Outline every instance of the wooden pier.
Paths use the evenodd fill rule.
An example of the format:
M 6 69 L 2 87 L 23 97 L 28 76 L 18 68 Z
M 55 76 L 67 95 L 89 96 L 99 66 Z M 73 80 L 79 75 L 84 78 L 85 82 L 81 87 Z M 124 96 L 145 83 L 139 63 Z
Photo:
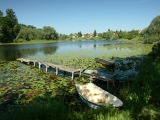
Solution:
M 108 66 L 109 67 L 114 69 L 115 68 L 115 64 L 112 63 L 103 59 L 99 58 L 95 58 L 95 61 L 101 64 L 106 67 Z
M 48 68 L 51 67 L 51 68 L 55 68 L 56 72 L 55 71 L 56 75 L 58 75 L 58 71 L 60 70 L 66 72 L 68 72 L 72 74 L 72 81 L 74 79 L 74 75 L 77 74 L 79 74 L 80 77 L 81 75 L 82 70 L 71 68 L 70 68 L 66 66 L 60 65 L 53 63 L 39 61 L 26 59 L 22 58 L 19 58 L 16 60 L 22 62 L 20 63 L 25 63 L 29 65 L 32 63 L 35 68 L 37 62 L 38 64 L 38 68 L 41 69 L 41 65 L 45 65 L 46 67 L 46 72 L 48 72 Z

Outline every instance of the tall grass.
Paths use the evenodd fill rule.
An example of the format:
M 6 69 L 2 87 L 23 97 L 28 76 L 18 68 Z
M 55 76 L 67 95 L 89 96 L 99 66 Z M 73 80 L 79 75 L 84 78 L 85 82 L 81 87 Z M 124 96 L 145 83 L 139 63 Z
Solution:
M 85 108 L 78 110 L 74 109 L 77 107 L 73 107 L 72 110 L 66 107 L 63 101 L 59 99 L 48 99 L 46 100 L 34 101 L 34 102 L 21 106 L 17 106 L 13 108 L 6 112 L 0 112 L 1 119 L 6 120 L 91 120 L 89 119 L 96 120 L 107 120 L 105 119 L 112 120 L 132 120 L 132 118 L 129 112 L 130 111 L 126 111 L 113 108 L 106 107 L 95 110 L 87 107 L 83 107 Z
M 136 119 L 147 119 L 145 120 L 155 119 L 153 120 L 160 118 L 160 108 L 159 110 L 160 104 L 160 95 L 159 97 L 160 89 L 160 58 L 158 57 L 153 59 L 153 58 L 149 56 L 144 59 L 139 67 L 138 66 L 139 73 L 136 77 L 133 83 L 128 85 L 123 86 L 123 87 L 120 91 L 120 95 L 123 99 L 124 102 L 125 100 L 125 104 L 124 109 L 130 110 L 132 114 L 132 117 Z
M 1 119 L 6 120 L 49 120 L 51 119 L 62 120 L 60 119 L 64 120 L 66 117 L 68 112 L 65 106 L 64 105 L 62 100 L 50 99 L 49 98 L 42 100 L 38 100 L 38 99 L 28 104 L 22 105 L 17 106 L 7 111 L 3 112 L 0 113 Z

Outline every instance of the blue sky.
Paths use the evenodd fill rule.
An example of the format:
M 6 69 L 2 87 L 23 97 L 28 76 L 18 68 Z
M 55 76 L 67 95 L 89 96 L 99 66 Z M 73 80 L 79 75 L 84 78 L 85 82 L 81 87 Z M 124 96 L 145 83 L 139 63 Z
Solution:
M 115 30 L 130 30 L 137 29 L 141 30 L 145 28 L 150 24 L 151 20 L 160 14 L 160 0 L 0 0 L 0 10 L 5 14 L 6 9 L 9 8 L 13 9 L 18 19 L 19 23 L 23 23 L 23 24 L 36 26 L 37 28 L 41 28 L 44 26 L 50 26 L 54 27 L 57 31 L 59 33 L 65 34 L 76 33 L 80 31 L 83 33 L 92 33 L 96 29 L 98 33 L 107 31 L 108 29 Z

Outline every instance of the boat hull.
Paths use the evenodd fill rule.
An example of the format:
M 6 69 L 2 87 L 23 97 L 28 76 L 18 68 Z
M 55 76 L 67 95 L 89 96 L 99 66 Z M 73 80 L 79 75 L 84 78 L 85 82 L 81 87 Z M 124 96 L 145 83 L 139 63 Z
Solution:
M 123 104 L 123 102 L 115 96 L 104 90 L 92 83 L 87 83 L 89 84 L 83 85 L 76 84 L 76 88 L 79 95 L 83 102 L 87 104 L 90 107 L 96 109 L 100 107 L 101 106 L 108 106 L 110 105 L 116 107 L 121 107 Z M 87 90 L 88 90 L 90 91 L 86 94 L 83 93 Z M 83 87 L 87 87 L 85 88 L 83 90 Z M 90 87 L 93 86 L 93 88 Z M 90 99 L 91 98 L 93 99 Z

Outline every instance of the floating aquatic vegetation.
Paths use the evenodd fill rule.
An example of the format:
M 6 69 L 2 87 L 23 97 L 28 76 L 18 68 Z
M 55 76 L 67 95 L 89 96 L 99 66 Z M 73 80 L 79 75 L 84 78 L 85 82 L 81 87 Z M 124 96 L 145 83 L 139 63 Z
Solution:
M 42 94 L 42 93 L 46 92 L 46 90 L 50 91 L 54 88 L 56 88 L 56 85 L 50 80 L 49 82 L 50 76 L 49 74 L 44 74 L 44 72 L 26 65 L 22 64 L 21 64 L 18 62 L 12 61 L 14 62 L 9 62 L 3 63 L 4 67 L 3 69 L 0 69 L 1 73 L 0 80 L 0 103 L 4 103 L 4 99 L 7 98 L 8 94 L 11 96 L 9 93 L 16 94 L 19 96 L 19 99 L 16 99 L 19 101 L 11 101 L 18 103 L 24 101 L 25 99 L 30 100 L 31 100 L 35 97 Z M 6 99 L 6 101 L 8 100 L 10 99 Z M 63 85 L 67 86 L 64 84 L 63 84 Z M 50 84 L 51 83 L 53 84 Z
M 9 105 L 14 104 L 21 104 L 29 102 L 38 97 L 42 97 L 47 93 L 48 93 L 53 97 L 61 95 L 71 95 L 76 93 L 76 91 L 74 85 L 71 80 L 69 76 L 69 78 L 66 77 L 64 78 L 53 75 L 55 74 L 46 73 L 43 71 L 28 65 L 22 64 L 18 62 L 14 61 L 10 62 L 7 62 L 3 63 L 4 67 L 3 69 L 0 69 L 1 74 L 2 73 L 0 77 L 0 106 L 3 106 L 9 104 Z

